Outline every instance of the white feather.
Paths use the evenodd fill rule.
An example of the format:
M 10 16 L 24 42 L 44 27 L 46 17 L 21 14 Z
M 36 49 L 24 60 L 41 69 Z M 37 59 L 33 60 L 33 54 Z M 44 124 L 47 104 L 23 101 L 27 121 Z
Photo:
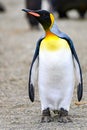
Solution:
M 33 65 L 33 66 L 31 74 L 31 82 L 33 85 L 34 87 L 36 84 L 36 83 L 38 76 L 38 56 Z

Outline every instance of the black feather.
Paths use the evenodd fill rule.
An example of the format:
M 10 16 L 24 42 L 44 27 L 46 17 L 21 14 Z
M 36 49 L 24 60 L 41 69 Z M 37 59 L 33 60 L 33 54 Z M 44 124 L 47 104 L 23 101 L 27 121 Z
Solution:
M 29 87 L 29 97 L 32 102 L 34 102 L 34 88 L 33 84 L 30 84 Z
M 79 102 L 82 98 L 83 92 L 83 88 L 82 84 L 78 83 L 80 84 L 77 86 L 77 96 Z
M 40 44 L 43 38 L 39 39 L 39 41 L 37 43 L 36 49 L 34 54 L 32 62 L 30 67 L 29 76 L 29 84 L 28 85 L 29 89 L 28 87 L 29 91 L 28 89 L 29 93 L 29 97 L 32 102 L 34 102 L 34 87 L 32 83 L 31 84 L 31 80 L 32 76 L 31 78 L 32 73 L 33 65 L 35 61 L 39 54 L 39 50 Z

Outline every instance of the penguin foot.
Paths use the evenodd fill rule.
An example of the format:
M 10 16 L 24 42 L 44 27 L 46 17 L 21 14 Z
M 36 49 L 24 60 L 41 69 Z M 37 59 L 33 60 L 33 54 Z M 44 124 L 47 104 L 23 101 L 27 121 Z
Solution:
M 63 123 L 73 122 L 72 121 L 72 120 L 68 115 L 68 111 L 63 109 L 62 107 L 59 112 L 58 121 L 58 122 Z
M 41 123 L 47 122 L 47 123 L 52 121 L 52 119 L 49 108 L 46 108 L 48 109 L 43 110 L 42 114 Z

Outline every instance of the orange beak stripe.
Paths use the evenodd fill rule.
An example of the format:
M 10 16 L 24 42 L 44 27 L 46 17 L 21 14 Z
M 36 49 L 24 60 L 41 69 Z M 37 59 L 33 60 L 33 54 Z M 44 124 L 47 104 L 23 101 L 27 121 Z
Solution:
M 29 12 L 27 13 L 37 17 L 39 17 L 41 16 L 37 13 L 33 12 Z

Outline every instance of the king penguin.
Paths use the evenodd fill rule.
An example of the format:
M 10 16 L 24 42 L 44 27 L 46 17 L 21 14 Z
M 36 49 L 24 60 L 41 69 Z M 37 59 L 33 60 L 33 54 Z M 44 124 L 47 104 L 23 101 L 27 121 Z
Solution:
M 35 82 L 36 70 L 38 70 L 38 76 L 37 74 L 38 79 L 39 95 L 40 95 L 41 107 L 42 115 L 41 122 L 48 122 L 52 121 L 52 117 L 50 111 L 57 111 L 58 113 L 58 121 L 62 123 L 62 122 L 66 123 L 67 122 L 71 122 L 71 119 L 69 115 L 68 114 L 70 106 L 71 101 L 73 94 L 75 83 L 76 80 L 77 82 L 77 95 L 78 101 L 80 101 L 82 97 L 83 93 L 83 85 L 82 72 L 79 60 L 73 43 L 69 36 L 68 36 L 64 33 L 60 31 L 54 21 L 54 17 L 53 14 L 45 10 L 37 10 L 21 9 L 24 11 L 36 18 L 43 27 L 44 31 L 45 31 L 45 35 L 40 38 L 37 43 L 36 48 L 32 61 L 30 68 L 29 77 L 29 96 L 31 101 L 33 102 L 34 100 L 34 90 Z

